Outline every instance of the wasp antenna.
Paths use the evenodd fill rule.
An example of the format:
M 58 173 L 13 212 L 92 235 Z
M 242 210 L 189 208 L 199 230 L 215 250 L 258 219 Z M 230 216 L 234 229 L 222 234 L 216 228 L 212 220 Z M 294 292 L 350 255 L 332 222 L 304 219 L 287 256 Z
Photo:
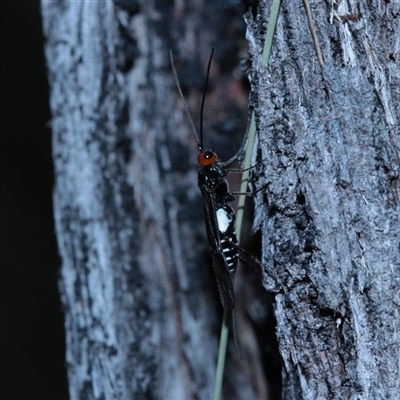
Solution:
M 210 67 L 214 52 L 214 48 L 213 46 L 211 53 L 208 64 L 206 77 L 202 100 L 200 114 L 200 135 L 199 149 L 200 151 L 200 145 L 202 150 L 204 148 L 203 143 L 203 112 L 205 100 L 207 89 L 209 77 Z
M 200 141 L 196 130 L 191 116 L 186 102 L 182 92 L 176 70 L 174 65 L 172 52 L 170 49 L 170 61 L 176 85 L 178 89 L 179 93 L 184 105 L 186 113 L 187 113 L 190 123 L 193 132 L 197 141 L 199 150 L 202 150 L 203 144 L 202 146 L 202 141 Z

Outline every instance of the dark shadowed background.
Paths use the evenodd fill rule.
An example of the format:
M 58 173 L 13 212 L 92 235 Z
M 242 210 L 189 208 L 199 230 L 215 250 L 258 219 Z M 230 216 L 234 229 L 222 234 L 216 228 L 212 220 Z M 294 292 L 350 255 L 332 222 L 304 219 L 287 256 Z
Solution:
M 48 102 L 48 91 L 43 53 L 43 43 L 39 1 L 4 1 L 0 2 L 1 52 L 1 207 L 1 338 L 1 372 L 0 399 L 68 399 L 66 373 L 64 362 L 64 342 L 63 319 L 57 286 L 60 263 L 57 250 L 52 213 L 52 189 L 53 183 L 51 153 L 51 134 L 48 124 L 50 117 Z

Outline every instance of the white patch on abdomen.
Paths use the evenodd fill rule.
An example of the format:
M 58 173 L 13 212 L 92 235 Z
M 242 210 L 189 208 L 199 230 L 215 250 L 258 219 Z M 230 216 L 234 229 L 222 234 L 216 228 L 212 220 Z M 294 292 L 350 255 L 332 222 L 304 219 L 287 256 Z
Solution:
M 218 227 L 221 233 L 225 233 L 229 227 L 232 220 L 231 216 L 230 215 L 225 209 L 221 208 L 219 208 L 216 212 Z

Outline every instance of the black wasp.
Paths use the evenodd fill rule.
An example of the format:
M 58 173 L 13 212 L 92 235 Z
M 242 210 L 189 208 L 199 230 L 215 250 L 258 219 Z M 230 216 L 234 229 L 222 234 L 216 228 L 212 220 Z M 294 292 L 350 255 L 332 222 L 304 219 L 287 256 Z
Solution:
M 198 186 L 201 192 L 205 221 L 210 253 L 220 298 L 223 308 L 233 310 L 235 305 L 233 280 L 239 259 L 239 251 L 238 242 L 235 230 L 235 212 L 228 203 L 235 199 L 229 191 L 228 183 L 225 178 L 227 174 L 225 167 L 232 159 L 226 163 L 221 162 L 215 152 L 204 148 L 202 123 L 203 119 L 203 111 L 211 62 L 214 50 L 213 48 L 208 65 L 207 72 L 200 113 L 200 137 L 198 136 L 181 90 L 173 63 L 172 54 L 170 52 L 171 62 L 177 87 L 181 96 L 198 144 L 198 163 L 199 167 L 198 176 Z
M 198 163 L 200 167 L 198 174 L 198 186 L 202 195 L 202 201 L 210 252 L 220 298 L 224 309 L 234 309 L 234 297 L 233 280 L 236 270 L 239 258 L 238 242 L 235 230 L 235 212 L 228 203 L 235 199 L 229 191 L 227 180 L 225 179 L 226 173 L 222 163 L 219 161 L 216 153 L 210 150 L 203 149 L 203 144 L 198 144 L 199 150 Z

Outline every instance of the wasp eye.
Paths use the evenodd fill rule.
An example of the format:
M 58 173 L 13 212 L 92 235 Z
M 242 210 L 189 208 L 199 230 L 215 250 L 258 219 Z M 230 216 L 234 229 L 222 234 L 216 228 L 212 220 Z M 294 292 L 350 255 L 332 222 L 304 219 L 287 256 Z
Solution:
M 204 158 L 208 160 L 209 159 L 210 159 L 214 157 L 214 153 L 211 151 L 207 150 L 204 154 Z

